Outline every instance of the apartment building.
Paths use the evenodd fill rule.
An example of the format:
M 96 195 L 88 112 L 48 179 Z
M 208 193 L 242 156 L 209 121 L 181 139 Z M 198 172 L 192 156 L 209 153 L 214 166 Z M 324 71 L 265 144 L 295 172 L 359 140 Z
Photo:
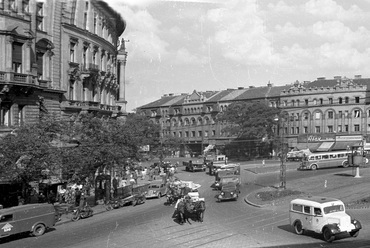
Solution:
M 217 114 L 226 110 L 228 105 L 236 101 L 268 101 L 271 107 L 280 107 L 283 113 L 277 126 L 290 149 L 304 149 L 308 148 L 314 151 L 321 151 L 346 149 L 350 146 L 362 142 L 370 131 L 370 121 L 369 90 L 370 80 L 357 75 L 352 79 L 337 76 L 331 79 L 319 78 L 314 81 L 296 82 L 282 86 L 274 86 L 269 82 L 267 86 L 230 89 L 219 91 L 197 92 L 178 95 L 171 94 L 165 95 L 158 100 L 138 108 L 138 111 L 162 126 L 162 135 L 171 135 L 184 138 L 187 146 L 200 155 L 207 146 L 224 146 L 234 140 L 236 137 L 229 137 L 222 131 L 227 123 L 221 123 L 217 121 Z
M 125 112 L 126 106 L 124 87 L 124 71 L 127 55 L 123 41 L 119 43 L 119 38 L 125 29 L 126 24 L 122 17 L 105 2 L 93 0 L 46 0 L 42 1 L 28 0 L 0 0 L 0 104 L 1 108 L 0 121 L 0 133 L 6 133 L 22 123 L 35 123 L 43 113 L 51 113 L 57 116 L 68 116 L 75 113 L 86 112 L 95 112 L 102 115 L 112 116 Z

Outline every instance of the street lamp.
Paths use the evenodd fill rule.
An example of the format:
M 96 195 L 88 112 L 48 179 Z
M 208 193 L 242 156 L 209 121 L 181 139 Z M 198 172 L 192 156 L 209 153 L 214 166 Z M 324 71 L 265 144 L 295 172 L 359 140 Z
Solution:
M 282 189 L 286 189 L 286 167 L 285 160 L 286 154 L 285 154 L 283 133 L 281 129 L 281 119 L 277 114 L 274 119 L 274 121 L 276 121 L 278 126 L 277 131 L 279 135 L 280 139 L 280 179 L 280 183 L 279 188 Z

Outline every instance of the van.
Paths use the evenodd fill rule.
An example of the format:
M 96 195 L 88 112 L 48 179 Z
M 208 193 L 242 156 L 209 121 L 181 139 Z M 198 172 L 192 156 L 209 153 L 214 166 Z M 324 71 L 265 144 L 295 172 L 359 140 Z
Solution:
M 362 226 L 358 220 L 351 218 L 351 216 L 346 213 L 344 203 L 338 199 L 328 197 L 312 196 L 307 196 L 309 197 L 295 199 L 290 202 L 289 217 L 291 223 L 297 235 L 302 235 L 304 231 L 312 231 L 323 235 L 324 240 L 327 242 L 332 242 L 336 236 L 342 233 L 348 233 L 353 237 L 357 237 Z
M 54 206 L 51 204 L 43 203 L 45 204 L 30 204 L 13 207 L 5 209 L 0 209 L 0 238 L 20 233 L 26 232 L 30 232 L 34 236 L 39 236 L 43 235 L 48 228 L 53 227 L 58 220 L 59 219 L 59 215 Z

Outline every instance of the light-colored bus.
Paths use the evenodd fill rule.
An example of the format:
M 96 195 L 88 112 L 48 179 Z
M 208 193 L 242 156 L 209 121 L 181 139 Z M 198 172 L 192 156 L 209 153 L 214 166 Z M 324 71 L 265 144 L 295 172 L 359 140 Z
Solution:
M 341 166 L 343 167 L 347 167 L 349 166 L 348 159 L 348 155 L 352 152 L 344 150 L 342 151 L 320 152 L 310 154 L 306 156 L 305 156 L 300 165 L 299 169 L 303 169 L 301 170 L 308 169 L 315 170 L 321 168 L 333 167 L 337 167 Z

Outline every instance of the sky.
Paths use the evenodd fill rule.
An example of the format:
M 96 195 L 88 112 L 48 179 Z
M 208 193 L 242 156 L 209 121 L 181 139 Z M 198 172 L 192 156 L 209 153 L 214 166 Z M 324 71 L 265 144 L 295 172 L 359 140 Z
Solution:
M 356 74 L 366 78 L 370 77 L 370 0 L 191 0 L 104 0 L 123 17 L 127 24 L 126 29 L 120 38 L 127 40 L 125 44 L 128 53 L 126 71 L 126 91 L 127 111 L 130 112 L 139 107 L 159 99 L 166 94 L 192 93 L 194 91 L 217 91 L 232 88 L 255 86 L 266 86 L 269 82 L 276 86 L 290 84 L 296 81 L 312 81 L 320 77 L 332 78 L 338 76 L 353 78 Z

